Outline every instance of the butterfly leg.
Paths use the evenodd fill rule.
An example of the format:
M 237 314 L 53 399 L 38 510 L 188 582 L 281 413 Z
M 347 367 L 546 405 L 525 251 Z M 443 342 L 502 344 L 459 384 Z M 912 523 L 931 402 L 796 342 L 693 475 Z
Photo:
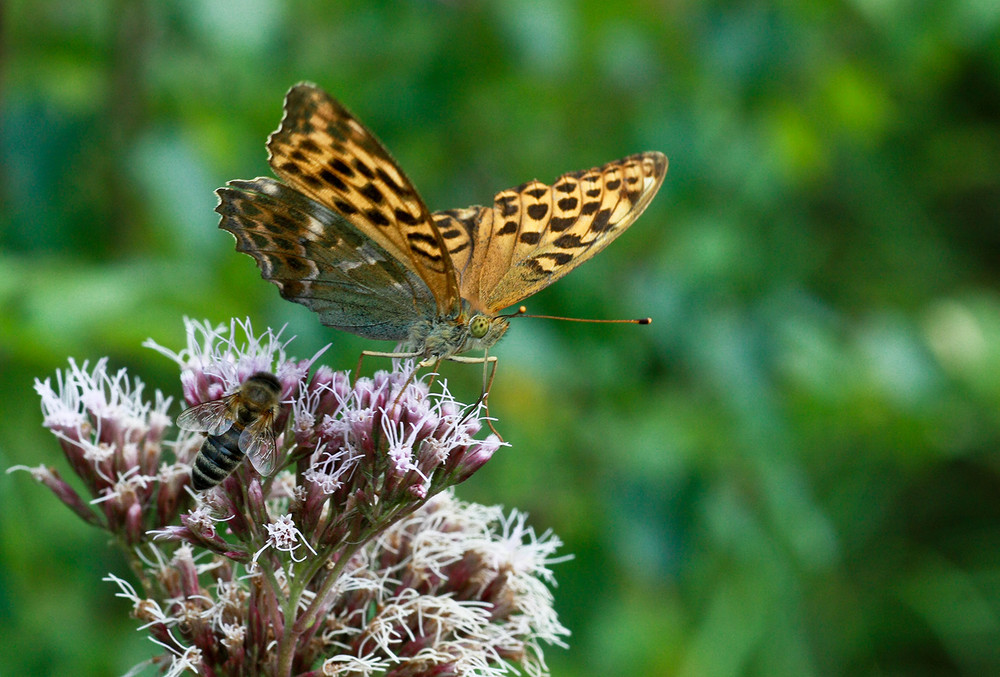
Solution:
M 451 361 L 468 364 L 473 364 L 482 363 L 484 367 L 483 378 L 483 389 L 481 394 L 474 406 L 470 409 L 470 413 L 481 403 L 483 402 L 486 416 L 487 424 L 491 431 L 503 442 L 503 438 L 493 425 L 489 416 L 488 399 L 489 392 L 492 386 L 498 364 L 498 360 L 497 356 L 485 355 L 482 357 L 472 357 L 452 356 L 448 358 Z M 492 364 L 492 369 L 488 369 L 490 364 Z M 486 376 L 489 370 L 489 377 Z
M 414 382 L 417 371 L 421 368 L 430 364 L 426 359 L 417 364 L 407 380 L 401 388 L 394 401 L 392 407 L 395 407 L 399 402 L 407 387 Z M 438 374 L 438 369 L 442 359 L 438 359 L 434 364 L 433 371 L 430 381 L 428 383 L 428 387 L 433 384 L 434 380 Z
M 483 393 L 481 397 L 484 403 L 488 426 L 493 433 L 503 442 L 503 438 L 495 428 L 489 416 L 488 397 L 490 391 L 493 383 L 498 365 L 498 358 L 495 356 L 489 356 L 484 362 L 484 384 Z M 492 362 L 492 367 L 487 381 L 486 377 L 486 363 Z
M 418 357 L 422 353 L 407 352 L 409 353 L 397 352 L 389 352 L 365 350 L 361 352 L 354 375 L 355 380 L 359 377 L 363 360 L 366 356 L 371 357 L 404 358 Z
M 439 374 L 439 369 L 442 361 L 442 357 L 433 362 L 431 377 L 427 384 L 429 388 L 434 382 Z M 421 366 L 430 366 L 431 364 L 429 360 L 425 360 L 418 365 Z

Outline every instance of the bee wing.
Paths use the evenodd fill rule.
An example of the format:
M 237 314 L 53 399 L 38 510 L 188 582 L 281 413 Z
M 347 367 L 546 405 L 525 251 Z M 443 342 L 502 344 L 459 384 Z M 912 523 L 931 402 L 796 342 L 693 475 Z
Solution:
M 276 468 L 277 453 L 275 437 L 273 430 L 274 412 L 270 411 L 261 416 L 242 431 L 239 440 L 239 447 L 250 460 L 253 466 L 261 475 L 266 476 L 273 474 Z
M 186 410 L 177 416 L 176 425 L 182 429 L 199 432 L 204 432 L 210 435 L 220 435 L 228 430 L 236 419 L 236 413 L 234 405 L 236 393 L 219 399 L 200 404 Z

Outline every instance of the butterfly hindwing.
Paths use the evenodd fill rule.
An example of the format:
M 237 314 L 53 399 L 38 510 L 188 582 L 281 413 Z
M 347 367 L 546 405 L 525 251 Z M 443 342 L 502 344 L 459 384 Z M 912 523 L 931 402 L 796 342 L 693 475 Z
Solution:
M 269 161 L 276 174 L 294 188 L 341 215 L 424 281 L 435 297 L 439 314 L 446 315 L 455 308 L 458 300 L 458 282 L 444 242 L 423 202 L 407 177 L 376 138 L 339 103 L 315 85 L 302 83 L 290 89 L 285 102 L 285 112 L 280 127 L 268 140 Z
M 232 233 L 237 238 L 237 249 L 252 256 L 258 264 L 262 277 L 275 283 L 285 298 L 303 304 L 319 314 L 323 324 L 373 339 L 404 340 L 414 322 L 432 316 L 436 311 L 434 296 L 423 281 L 394 257 L 338 214 L 300 193 L 272 179 L 259 178 L 252 181 L 233 181 L 217 191 L 221 201 L 216 210 L 222 215 L 220 227 Z

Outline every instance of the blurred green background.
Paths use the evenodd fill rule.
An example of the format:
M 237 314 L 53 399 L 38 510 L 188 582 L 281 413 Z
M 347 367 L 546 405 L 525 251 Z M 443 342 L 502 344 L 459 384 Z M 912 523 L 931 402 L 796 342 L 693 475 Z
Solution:
M 139 345 L 146 336 L 180 349 L 183 315 L 222 322 L 249 315 L 258 327 L 288 325 L 299 357 L 332 340 L 325 362 L 351 369 L 362 347 L 387 348 L 325 329 L 307 309 L 284 301 L 218 227 L 213 190 L 230 179 L 268 175 L 264 141 L 280 120 L 283 94 L 295 81 L 313 80 L 341 99 L 386 143 L 434 210 L 484 202 L 500 189 L 651 149 L 665 151 L 672 165 L 658 197 L 632 230 L 577 272 L 528 301 L 530 311 L 596 318 L 653 316 L 650 328 L 518 320 L 496 351 L 501 361 L 491 409 L 511 446 L 458 491 L 462 498 L 526 509 L 536 530 L 554 529 L 576 559 L 557 566 L 557 609 L 573 635 L 570 649 L 545 652 L 556 676 L 1000 675 L 1000 20 L 1000 2 L 798 1 L 776 3 L 526 0 L 372 2 L 18 1 L 3 3 L 0 71 L 0 466 L 62 462 L 56 443 L 43 429 L 32 381 L 77 360 L 105 357 L 167 393 L 180 392 L 173 364 Z M 0 675 L 120 675 L 154 650 L 102 575 L 127 571 L 102 534 L 82 524 L 25 474 L 0 476 Z M 454 364 L 445 373 L 463 397 L 476 397 L 479 370 Z

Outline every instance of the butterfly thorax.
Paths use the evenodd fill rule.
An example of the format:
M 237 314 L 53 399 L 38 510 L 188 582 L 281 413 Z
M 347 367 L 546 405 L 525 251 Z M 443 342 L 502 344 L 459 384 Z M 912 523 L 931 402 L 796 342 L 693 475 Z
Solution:
M 507 318 L 464 312 L 453 318 L 438 318 L 420 321 L 412 325 L 406 345 L 407 349 L 421 354 L 423 360 L 438 360 L 474 350 L 486 350 L 494 345 L 503 335 L 509 326 Z

